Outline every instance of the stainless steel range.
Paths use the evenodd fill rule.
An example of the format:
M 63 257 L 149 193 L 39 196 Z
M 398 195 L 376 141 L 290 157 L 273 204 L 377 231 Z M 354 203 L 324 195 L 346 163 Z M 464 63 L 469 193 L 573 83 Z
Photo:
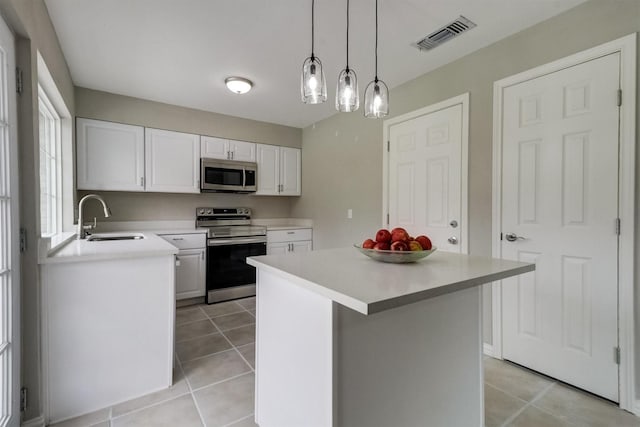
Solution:
M 245 263 L 248 256 L 266 255 L 266 227 L 251 225 L 251 208 L 209 208 L 205 207 L 196 209 L 196 227 L 208 229 L 207 244 L 207 257 L 206 280 L 207 286 L 206 303 L 213 303 L 255 295 L 255 268 Z

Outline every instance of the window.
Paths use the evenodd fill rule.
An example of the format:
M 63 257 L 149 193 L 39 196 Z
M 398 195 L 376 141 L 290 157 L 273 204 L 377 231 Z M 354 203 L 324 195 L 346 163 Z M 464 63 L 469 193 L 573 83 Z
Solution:
M 45 237 L 54 235 L 62 231 L 62 176 L 61 123 L 61 119 L 43 89 L 39 85 L 39 137 L 40 171 L 40 202 L 41 224 L 41 235 Z

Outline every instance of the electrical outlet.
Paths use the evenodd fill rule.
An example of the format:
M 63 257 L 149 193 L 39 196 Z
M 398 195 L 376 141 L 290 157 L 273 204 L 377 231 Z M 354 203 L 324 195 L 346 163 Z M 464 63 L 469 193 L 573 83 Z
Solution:
M 353 211 L 352 209 L 348 209 L 347 212 L 347 217 L 348 219 L 352 219 L 353 217 Z

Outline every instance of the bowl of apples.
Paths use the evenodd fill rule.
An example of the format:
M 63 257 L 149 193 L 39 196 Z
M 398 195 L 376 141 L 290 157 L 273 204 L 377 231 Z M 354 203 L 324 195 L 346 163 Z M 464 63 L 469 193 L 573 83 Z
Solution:
M 367 239 L 360 245 L 353 245 L 356 249 L 365 255 L 377 261 L 392 263 L 408 263 L 415 262 L 428 256 L 435 252 L 437 248 L 433 246 L 431 241 L 427 236 L 423 235 L 414 238 L 410 236 L 404 228 L 398 227 L 390 231 L 386 229 L 379 230 L 376 234 L 375 239 Z

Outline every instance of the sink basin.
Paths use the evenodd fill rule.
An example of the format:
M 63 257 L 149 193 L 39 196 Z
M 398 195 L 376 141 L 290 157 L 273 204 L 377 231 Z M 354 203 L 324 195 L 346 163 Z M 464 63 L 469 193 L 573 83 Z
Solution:
M 88 236 L 86 240 L 89 242 L 109 241 L 132 240 L 139 240 L 145 238 L 143 234 L 139 233 L 109 233 L 107 234 L 95 234 Z

